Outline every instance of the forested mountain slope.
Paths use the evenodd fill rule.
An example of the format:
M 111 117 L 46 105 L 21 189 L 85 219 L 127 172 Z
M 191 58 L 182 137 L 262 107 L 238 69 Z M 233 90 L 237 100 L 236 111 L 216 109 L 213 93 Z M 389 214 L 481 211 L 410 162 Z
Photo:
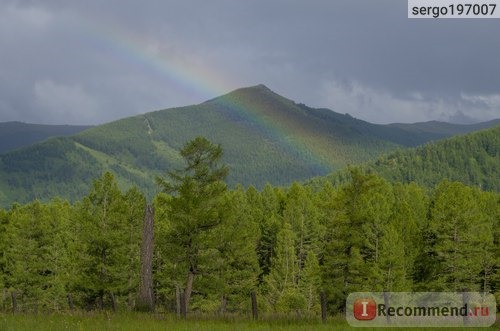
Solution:
M 228 182 L 232 187 L 238 183 L 260 187 L 268 182 L 275 185 L 285 185 L 289 183 L 327 174 L 348 165 L 366 162 L 391 151 L 434 139 L 435 135 L 425 131 L 410 130 L 392 125 L 376 125 L 325 109 L 315 109 L 294 102 L 279 95 L 262 85 L 240 89 L 197 105 L 156 111 L 97 126 L 70 137 L 52 138 L 42 143 L 0 155 L 0 205 L 8 205 L 15 201 L 25 202 L 38 198 L 44 200 L 57 195 L 72 200 L 78 199 L 89 189 L 92 179 L 109 170 L 116 174 L 118 183 L 122 188 L 136 186 L 151 197 L 157 190 L 154 180 L 156 176 L 181 165 L 178 151 L 184 143 L 198 136 L 203 136 L 222 146 L 224 153 L 223 162 L 230 166 Z
M 442 180 L 458 181 L 470 186 L 476 186 L 484 190 L 500 192 L 500 124 L 496 127 L 446 139 L 441 141 L 426 144 L 416 148 L 394 151 L 362 166 L 366 170 L 372 171 L 393 182 L 401 182 L 405 183 L 414 182 L 427 187 L 433 187 Z M 345 182 L 348 177 L 348 171 L 344 169 L 330 175 L 325 178 L 336 183 Z M 320 182 L 325 179 L 316 179 L 312 182 Z

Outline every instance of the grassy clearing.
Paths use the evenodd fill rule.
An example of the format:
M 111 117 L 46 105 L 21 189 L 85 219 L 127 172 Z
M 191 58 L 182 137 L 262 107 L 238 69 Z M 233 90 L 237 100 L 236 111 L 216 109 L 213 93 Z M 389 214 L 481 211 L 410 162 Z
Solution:
M 115 314 L 108 312 L 97 313 L 77 312 L 76 313 L 41 315 L 13 314 L 0 314 L 0 331 L 12 331 L 35 330 L 41 331 L 50 330 L 114 330 L 118 331 L 139 330 L 198 330 L 202 331 L 211 330 L 231 331 L 236 330 L 271 330 L 276 331 L 287 330 L 355 330 L 360 328 L 351 328 L 342 317 L 331 317 L 325 325 L 318 320 L 299 320 L 269 319 L 256 322 L 242 317 L 215 318 L 191 317 L 186 320 L 179 320 L 175 316 L 169 315 L 138 313 L 121 313 Z M 425 330 L 428 328 L 412 328 L 404 330 Z M 498 318 L 494 328 L 500 329 Z M 446 330 L 462 330 L 458 328 L 446 328 Z M 387 330 L 397 330 L 397 328 L 387 328 Z M 372 330 L 371 328 L 364 328 L 361 330 Z M 383 330 L 381 327 L 374 330 Z
M 118 331 L 139 330 L 220 330 L 224 331 L 241 330 L 312 330 L 331 330 L 340 327 L 348 328 L 346 322 L 340 319 L 332 321 L 324 325 L 319 321 L 297 321 L 275 320 L 255 322 L 249 319 L 237 318 L 220 319 L 190 318 L 181 321 L 174 316 L 155 315 L 140 313 L 113 314 L 109 313 L 75 313 L 73 314 L 31 315 L 20 314 L 16 315 L 8 314 L 0 315 L 0 330 L 9 331 L 36 330 L 40 331 L 51 330 L 114 330 Z

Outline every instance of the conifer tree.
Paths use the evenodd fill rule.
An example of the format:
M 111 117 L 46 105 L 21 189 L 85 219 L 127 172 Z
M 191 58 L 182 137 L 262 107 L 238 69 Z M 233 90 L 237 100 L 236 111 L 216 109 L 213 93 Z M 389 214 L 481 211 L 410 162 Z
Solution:
M 391 186 L 378 176 L 371 174 L 363 174 L 359 169 L 353 168 L 351 172 L 351 182 L 342 188 L 333 203 L 337 210 L 331 213 L 330 220 L 327 224 L 326 242 L 323 254 L 323 281 L 333 307 L 340 310 L 344 309 L 344 302 L 349 292 L 365 289 L 372 291 L 382 290 L 382 277 L 380 266 L 381 243 L 391 212 L 394 199 Z
M 491 210 L 490 214 L 492 218 L 493 238 L 493 246 L 491 251 L 493 255 L 492 261 L 493 265 L 491 271 L 492 271 L 491 278 L 491 287 L 490 291 L 495 295 L 497 302 L 500 302 L 500 195 L 497 194 L 495 195 L 492 194 L 489 200 L 491 208 L 487 210 Z M 488 287 L 484 286 L 482 287 L 486 289 Z
M 378 263 L 382 278 L 382 289 L 389 292 L 406 291 L 411 291 L 410 281 L 408 279 L 406 271 L 407 264 L 405 262 L 405 245 L 397 229 L 392 225 L 387 225 L 381 244 L 379 264 Z
M 271 260 L 275 253 L 277 234 L 281 228 L 283 223 L 282 216 L 282 210 L 284 204 L 280 197 L 283 194 L 278 190 L 273 188 L 271 185 L 267 184 L 264 188 L 260 195 L 260 199 L 257 199 L 253 194 L 251 189 L 247 194 L 251 202 L 257 202 L 258 209 L 255 209 L 253 216 L 259 225 L 260 238 L 258 243 L 257 252 L 261 273 L 259 277 L 260 283 L 268 273 L 269 274 L 271 266 Z
M 308 313 L 318 313 L 320 309 L 319 300 L 320 291 L 321 287 L 321 271 L 316 254 L 311 250 L 307 253 L 307 256 L 304 267 L 302 271 L 299 283 L 300 290 L 302 294 L 306 301 L 306 308 L 305 308 Z
M 88 196 L 84 198 L 82 203 L 76 206 L 76 215 L 78 222 L 74 225 L 75 239 L 74 253 L 78 263 L 76 276 L 74 280 L 74 289 L 83 295 L 86 307 L 96 307 L 103 309 L 108 301 L 108 306 L 115 308 L 116 301 L 116 295 L 128 295 L 130 291 L 129 284 L 131 256 L 129 256 L 131 243 L 129 218 L 130 214 L 127 210 L 127 204 L 112 174 L 108 172 L 93 183 L 93 187 Z
M 169 251 L 178 255 L 171 257 L 174 264 L 184 265 L 187 278 L 184 284 L 185 292 L 185 307 L 187 311 L 192 294 L 195 277 L 203 273 L 204 265 L 210 257 L 211 251 L 215 245 L 207 239 L 211 231 L 222 222 L 220 209 L 222 199 L 227 188 L 224 181 L 228 173 L 228 167 L 219 164 L 223 152 L 220 145 L 214 145 L 204 137 L 197 137 L 182 148 L 180 153 L 186 164 L 184 168 L 168 173 L 169 179 L 158 177 L 157 182 L 165 193 L 173 194 L 170 199 L 165 200 L 168 210 L 167 217 L 169 234 L 168 239 Z
M 373 291 L 379 290 L 371 287 L 371 283 L 370 279 L 374 271 L 373 266 L 368 263 L 361 253 L 359 247 L 354 246 L 350 248 L 349 257 L 346 268 L 348 273 L 346 278 L 347 280 L 343 294 L 344 295 L 348 294 L 352 292 Z
M 175 257 L 182 254 L 177 245 L 173 245 L 170 239 L 170 223 L 167 218 L 168 212 L 168 201 L 172 198 L 168 194 L 161 192 L 155 196 L 153 201 L 154 213 L 154 246 L 153 267 L 154 289 L 156 305 L 162 305 L 177 304 L 176 300 L 179 299 L 180 290 L 185 282 L 185 269 Z M 180 312 L 180 306 L 175 308 Z M 175 296 L 177 292 L 177 298 Z
M 16 292 L 20 310 L 29 311 L 47 311 L 62 310 L 65 303 L 65 273 L 66 251 L 65 246 L 66 238 L 67 212 L 68 204 L 56 201 L 48 205 L 44 205 L 36 201 L 24 206 L 15 206 L 9 213 L 10 222 L 8 222 L 4 256 L 6 286 Z
M 418 280 L 415 267 L 417 263 L 417 257 L 421 255 L 424 248 L 423 233 L 427 222 L 427 218 L 429 199 L 422 188 L 413 183 L 406 185 L 397 183 L 393 186 L 395 201 L 390 220 L 390 224 L 396 229 L 399 234 L 403 244 L 405 267 L 404 267 L 408 280 L 414 279 Z
M 243 311 L 247 309 L 248 295 L 251 291 L 256 289 L 259 270 L 256 248 L 259 235 L 258 224 L 251 219 L 251 206 L 247 203 L 245 194 L 240 188 L 234 191 L 227 192 L 223 202 L 225 206 L 221 209 L 224 213 L 221 218 L 222 222 L 220 226 L 216 227 L 208 239 L 214 241 L 216 250 L 212 264 L 206 267 L 213 270 L 204 277 L 207 281 L 200 291 L 207 293 L 206 289 L 212 288 L 212 292 L 216 297 L 218 311 L 222 313 L 229 311 Z
M 428 243 L 428 256 L 432 259 L 428 260 L 433 266 L 427 276 L 427 282 L 431 290 L 461 291 L 466 288 L 473 291 L 479 289 L 478 277 L 481 271 L 481 263 L 482 257 L 486 252 L 482 247 L 481 240 L 485 239 L 484 235 L 488 228 L 480 226 L 483 220 L 481 205 L 474 195 L 472 189 L 456 182 L 444 181 L 438 185 L 435 191 L 430 212 Z
M 277 234 L 276 252 L 271 261 L 271 268 L 269 273 L 265 278 L 265 293 L 268 301 L 273 308 L 278 311 L 285 312 L 289 311 L 302 310 L 306 305 L 305 300 L 298 288 L 299 267 L 299 263 L 295 250 L 295 236 L 289 223 L 285 222 L 283 227 Z
M 126 242 L 128 252 L 127 273 L 127 304 L 130 309 L 135 307 L 134 299 L 139 285 L 139 274 L 140 254 L 142 234 L 142 224 L 146 202 L 144 196 L 135 186 L 126 192 L 123 196 L 124 219 L 128 234 Z
M 304 265 L 309 251 L 313 251 L 316 256 L 321 253 L 325 229 L 320 223 L 320 215 L 317 208 L 314 204 L 310 193 L 301 184 L 294 183 L 287 192 L 286 203 L 283 213 L 283 217 L 291 226 L 296 238 L 295 248 L 297 253 L 299 266 L 299 276 Z
M 475 188 L 473 192 L 478 202 L 478 208 L 481 212 L 481 217 L 478 221 L 477 228 L 473 231 L 477 232 L 477 239 L 479 243 L 478 250 L 480 252 L 479 261 L 481 270 L 479 274 L 479 288 L 481 291 L 493 293 L 498 290 L 498 273 L 500 259 L 499 255 L 500 251 L 498 240 L 499 240 L 500 214 L 500 195 L 493 193 L 480 191 Z

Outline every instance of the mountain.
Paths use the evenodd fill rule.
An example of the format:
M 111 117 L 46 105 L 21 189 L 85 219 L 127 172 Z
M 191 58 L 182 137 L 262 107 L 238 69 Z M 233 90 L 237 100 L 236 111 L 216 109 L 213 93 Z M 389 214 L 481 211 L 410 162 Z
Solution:
M 445 178 L 451 181 L 458 181 L 470 186 L 477 186 L 484 190 L 500 192 L 500 124 L 495 127 L 447 139 L 404 150 L 397 150 L 360 166 L 367 171 L 376 173 L 390 181 L 408 183 L 413 182 L 428 187 L 433 187 Z M 312 179 L 312 184 L 317 185 L 327 179 L 339 185 L 349 177 L 348 170 L 344 169 L 324 177 Z
M 0 125 L 0 154 L 6 153 L 6 152 L 31 145 L 45 140 L 50 137 L 59 136 L 67 136 L 76 134 L 91 127 L 91 126 L 58 125 L 51 125 L 31 124 L 19 122 L 2 122 Z
M 223 161 L 230 166 L 229 184 L 234 187 L 237 183 L 261 187 L 267 182 L 276 185 L 282 185 L 326 174 L 350 164 L 357 164 L 372 160 L 385 153 L 431 140 L 435 137 L 432 132 L 422 132 L 392 125 L 376 125 L 325 109 L 315 109 L 294 102 L 279 95 L 262 85 L 240 89 L 197 105 L 156 111 L 94 127 L 69 137 L 52 138 L 41 143 L 0 155 L 0 205 L 8 205 L 15 201 L 24 202 L 35 198 L 46 199 L 57 195 L 74 200 L 86 193 L 93 178 L 100 176 L 103 171 L 110 170 L 116 174 L 119 184 L 124 188 L 135 184 L 151 197 L 156 191 L 154 178 L 168 170 L 183 166 L 178 151 L 186 142 L 200 135 L 222 145 L 225 154 Z
M 448 137 L 449 136 L 457 135 L 489 128 L 500 125 L 500 119 L 495 119 L 490 121 L 473 124 L 455 124 L 436 121 L 432 121 L 408 124 L 404 123 L 396 123 L 390 124 L 388 126 L 400 128 L 406 131 L 425 135 L 432 138 L 432 140 L 436 140 Z M 422 141 L 419 144 L 426 142 Z

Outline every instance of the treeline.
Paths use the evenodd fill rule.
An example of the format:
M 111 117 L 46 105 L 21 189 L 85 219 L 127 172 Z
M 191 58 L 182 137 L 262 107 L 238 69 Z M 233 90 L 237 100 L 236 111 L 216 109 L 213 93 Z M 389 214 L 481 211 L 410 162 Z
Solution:
M 499 301 L 500 217 L 500 195 L 454 182 L 442 181 L 431 192 L 415 184 L 392 184 L 377 175 L 351 168 L 348 182 L 338 188 L 327 182 L 317 189 L 297 183 L 285 188 L 266 186 L 260 192 L 253 188 L 228 190 L 224 182 L 228 168 L 218 164 L 222 151 L 204 139 L 198 138 L 185 146 L 181 153 L 186 162 L 185 168 L 157 180 L 163 192 L 154 198 L 154 244 L 152 270 L 154 301 L 157 310 L 174 312 L 178 308 L 179 294 L 183 295 L 189 311 L 216 313 L 249 313 L 251 304 L 250 293 L 257 292 L 259 312 L 307 315 L 319 314 L 320 292 L 325 291 L 331 314 L 343 311 L 347 294 L 356 291 L 484 291 L 494 293 Z M 44 204 L 37 201 L 0 211 L 0 310 L 10 311 L 14 300 L 18 311 L 55 311 L 71 309 L 137 309 L 140 272 L 141 239 L 146 201 L 140 190 L 120 191 L 113 175 L 107 172 L 96 181 L 85 199 L 73 204 L 57 199 Z

